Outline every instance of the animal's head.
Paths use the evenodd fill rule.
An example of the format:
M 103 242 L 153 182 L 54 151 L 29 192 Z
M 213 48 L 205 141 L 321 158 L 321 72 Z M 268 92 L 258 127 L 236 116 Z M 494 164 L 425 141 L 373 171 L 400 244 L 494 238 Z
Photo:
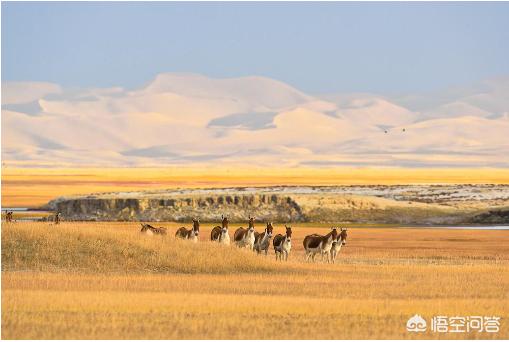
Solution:
M 331 234 L 333 241 L 337 240 L 338 235 L 336 227 L 332 227 Z
M 338 240 L 341 239 L 342 243 L 342 245 L 346 245 L 347 233 L 347 229 L 345 228 L 341 228 L 341 231 L 339 235 Z
M 195 236 L 198 236 L 199 235 L 199 231 L 200 223 L 198 218 L 194 218 L 196 219 L 193 219 L 193 231 Z
M 273 228 L 272 223 L 268 222 L 266 227 L 265 231 L 268 236 L 268 237 L 272 237 L 273 232 Z
M 227 217 L 222 215 L 222 226 L 223 230 L 224 228 L 228 229 L 228 226 L 229 222 Z
M 289 226 L 285 225 L 286 231 L 286 238 L 288 241 L 291 240 L 292 232 L 292 230 L 291 226 Z
M 255 218 L 253 217 L 249 217 L 249 221 L 248 226 L 250 231 L 254 231 L 254 222 Z
M 227 217 L 222 215 L 222 227 L 221 232 L 223 233 L 227 233 L 228 231 L 228 226 L 229 222 Z

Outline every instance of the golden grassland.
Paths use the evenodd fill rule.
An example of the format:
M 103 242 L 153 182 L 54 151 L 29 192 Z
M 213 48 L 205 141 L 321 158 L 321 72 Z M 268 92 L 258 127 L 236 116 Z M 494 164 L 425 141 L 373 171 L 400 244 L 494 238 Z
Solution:
M 207 241 L 212 224 L 202 224 L 199 244 L 176 240 L 173 235 L 179 223 L 153 223 L 169 228 L 169 236 L 141 236 L 137 223 L 77 223 L 65 222 L 58 226 L 46 223 L 17 223 L 2 225 L 2 338 L 147 339 L 222 339 L 226 338 L 265 339 L 462 338 L 508 338 L 509 256 L 509 233 L 505 231 L 487 231 L 356 227 L 349 229 L 348 241 L 335 265 L 304 263 L 302 241 L 306 234 L 327 232 L 328 228 L 309 224 L 294 226 L 293 247 L 289 262 L 276 262 L 272 249 L 267 257 L 233 247 L 220 246 Z M 435 315 L 481 315 L 502 317 L 500 332 L 496 334 L 408 333 L 405 328 L 407 319 L 417 313 L 428 319 Z M 276 225 L 276 234 L 284 231 L 284 225 Z M 231 235 L 239 224 L 230 224 Z M 257 224 L 258 232 L 264 228 Z
M 213 187 L 244 186 L 301 185 L 351 185 L 437 183 L 475 184 L 482 183 L 509 184 L 509 169 L 480 168 L 474 169 L 415 169 L 393 168 L 301 168 L 265 168 L 253 166 L 209 167 L 126 168 L 36 168 L 2 167 L 2 202 L 4 207 L 30 207 L 44 205 L 50 200 L 59 196 L 96 192 L 129 191 L 151 189 Z

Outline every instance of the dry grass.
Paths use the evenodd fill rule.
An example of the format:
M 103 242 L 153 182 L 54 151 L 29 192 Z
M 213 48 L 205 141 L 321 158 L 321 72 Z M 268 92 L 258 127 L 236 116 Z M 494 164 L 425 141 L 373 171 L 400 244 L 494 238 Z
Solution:
M 484 183 L 509 184 L 509 171 L 505 169 L 481 168 L 474 169 L 442 168 L 437 169 L 409 168 L 356 168 L 352 167 L 332 168 L 270 168 L 252 165 L 247 168 L 243 165 L 226 167 L 199 167 L 179 166 L 160 168 L 44 168 L 2 167 L 2 202 L 4 207 L 40 206 L 59 196 L 97 192 L 130 191 L 152 189 L 215 187 L 249 186 L 298 185 L 411 184 L 434 183 L 475 184 Z
M 166 236 L 146 236 L 139 233 L 140 224 L 64 223 L 59 225 L 32 222 L 11 224 L 2 231 L 2 265 L 4 271 L 23 271 L 27 270 L 46 271 L 109 273 L 225 273 L 240 272 L 274 272 L 274 263 L 264 263 L 252 253 L 240 249 L 229 250 L 209 241 L 200 244 L 199 248 L 195 248 L 185 241 L 174 239 L 174 229 Z
M 57 227 L 42 223 L 19 223 L 2 226 L 2 338 L 107 338 L 156 339 L 227 338 L 281 339 L 418 338 L 509 338 L 509 330 L 505 320 L 509 313 L 509 233 L 502 231 L 456 231 L 367 228 L 350 229 L 348 244 L 341 253 L 339 264 L 333 265 L 304 263 L 301 243 L 303 235 L 328 229 L 309 226 L 294 227 L 294 250 L 288 263 L 275 263 L 272 250 L 268 258 L 206 242 L 211 225 L 202 224 L 202 241 L 198 245 L 174 240 L 173 235 L 178 224 L 162 224 L 171 230 L 166 238 L 139 236 L 137 225 L 132 223 L 65 223 Z M 429 319 L 432 315 L 494 315 L 503 317 L 499 334 L 410 334 L 405 331 L 406 320 L 416 312 Z M 283 226 L 277 225 L 277 232 L 283 231 Z

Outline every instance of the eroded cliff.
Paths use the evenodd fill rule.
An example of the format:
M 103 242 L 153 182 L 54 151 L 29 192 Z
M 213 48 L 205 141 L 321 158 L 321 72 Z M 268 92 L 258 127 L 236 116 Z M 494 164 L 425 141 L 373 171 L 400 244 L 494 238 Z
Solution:
M 50 209 L 61 213 L 65 219 L 72 220 L 165 221 L 188 221 L 194 217 L 198 217 L 203 221 L 217 221 L 221 215 L 226 215 L 233 221 L 244 221 L 250 215 L 264 221 L 289 222 L 360 222 L 410 224 L 450 224 L 487 222 L 491 220 L 489 209 L 509 207 L 509 188 L 505 187 L 484 189 L 484 198 L 479 199 L 479 189 L 461 187 L 464 194 L 458 200 L 458 191 L 453 191 L 451 186 L 440 188 L 427 187 L 421 202 L 418 197 L 412 194 L 412 200 L 402 197 L 409 191 L 408 187 L 398 190 L 389 186 L 385 188 L 325 187 L 235 188 L 223 189 L 174 190 L 145 192 L 108 193 L 57 199 L 47 204 Z M 476 196 L 477 206 L 472 206 L 472 196 Z M 435 191 L 437 200 L 433 201 L 433 195 Z M 444 195 L 448 190 L 451 195 Z

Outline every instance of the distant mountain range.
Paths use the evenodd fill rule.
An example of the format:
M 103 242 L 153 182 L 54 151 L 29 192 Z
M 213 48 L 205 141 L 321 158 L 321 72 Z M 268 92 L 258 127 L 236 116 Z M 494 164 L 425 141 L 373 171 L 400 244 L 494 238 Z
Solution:
M 410 94 L 391 97 L 368 94 L 344 94 L 314 95 L 306 94 L 284 83 L 264 77 L 247 77 L 228 79 L 216 79 L 194 74 L 165 73 L 158 76 L 142 88 L 131 90 L 120 88 L 94 89 L 68 89 L 55 84 L 38 82 L 6 82 L 2 84 L 2 160 L 9 165 L 42 166 L 155 166 L 174 164 L 210 165 L 231 164 L 281 167 L 304 166 L 341 166 L 494 167 L 509 167 L 509 78 L 492 79 L 463 89 L 457 88 L 429 94 Z

